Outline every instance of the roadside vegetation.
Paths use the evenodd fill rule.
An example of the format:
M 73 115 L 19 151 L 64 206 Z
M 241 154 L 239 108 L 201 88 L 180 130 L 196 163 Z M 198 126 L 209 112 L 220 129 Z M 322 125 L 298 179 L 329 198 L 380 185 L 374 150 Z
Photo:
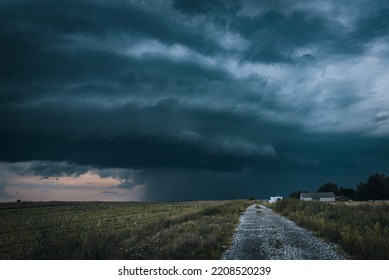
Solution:
M 313 231 L 319 236 L 338 244 L 355 259 L 389 259 L 389 203 L 381 202 L 338 202 L 334 203 L 314 202 L 301 201 L 296 199 L 287 199 L 278 202 L 272 205 L 273 210 L 277 211 L 295 222 L 300 226 Z
M 0 259 L 218 259 L 230 244 L 234 230 L 239 221 L 240 213 L 252 202 L 246 201 L 198 201 L 190 202 L 155 203 L 115 202 L 39 202 L 0 203 Z

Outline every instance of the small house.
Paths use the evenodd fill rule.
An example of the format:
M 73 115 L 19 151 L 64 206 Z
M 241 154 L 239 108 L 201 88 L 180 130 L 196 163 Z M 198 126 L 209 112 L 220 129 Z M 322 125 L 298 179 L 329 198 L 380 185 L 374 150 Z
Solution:
M 319 201 L 328 202 L 335 201 L 335 196 L 333 192 L 317 192 L 313 193 L 301 193 L 300 196 L 300 200 L 309 201 Z
M 276 196 L 274 197 L 270 197 L 270 198 L 269 202 L 272 203 L 274 203 L 283 199 L 283 197 L 281 196 Z

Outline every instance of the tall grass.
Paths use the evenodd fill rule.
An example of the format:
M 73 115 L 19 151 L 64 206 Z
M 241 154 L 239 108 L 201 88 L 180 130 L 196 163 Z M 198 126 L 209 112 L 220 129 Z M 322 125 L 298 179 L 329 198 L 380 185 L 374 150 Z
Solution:
M 10 204 L 0 204 L 0 259 L 217 259 L 230 243 L 234 228 L 238 222 L 240 213 L 247 207 L 247 202 L 241 201 L 199 201 L 195 202 L 159 203 L 44 203 Z
M 276 203 L 273 207 L 274 210 L 294 221 L 299 225 L 313 231 L 319 236 L 326 238 L 338 244 L 348 253 L 357 259 L 389 259 L 389 203 L 337 203 L 307 202 L 294 199 L 288 199 Z

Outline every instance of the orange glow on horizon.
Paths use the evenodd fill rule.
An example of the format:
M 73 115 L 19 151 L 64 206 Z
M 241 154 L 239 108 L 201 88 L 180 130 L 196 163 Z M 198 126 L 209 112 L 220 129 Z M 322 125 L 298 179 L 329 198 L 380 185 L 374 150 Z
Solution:
M 83 186 L 106 187 L 111 187 L 120 185 L 122 182 L 119 180 L 112 177 L 101 178 L 100 176 L 89 171 L 88 172 L 77 177 L 68 176 L 56 177 L 51 177 L 42 179 L 36 176 L 18 176 L 14 178 L 14 182 L 30 184 L 39 185 L 56 185 L 79 186 Z

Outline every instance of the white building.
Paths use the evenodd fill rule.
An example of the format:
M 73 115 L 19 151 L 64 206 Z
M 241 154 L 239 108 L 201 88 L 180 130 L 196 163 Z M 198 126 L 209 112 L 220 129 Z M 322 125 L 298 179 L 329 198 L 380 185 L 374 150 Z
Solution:
M 281 196 L 276 196 L 274 197 L 270 197 L 270 198 L 269 202 L 272 203 L 274 203 L 283 199 L 283 197 Z
M 319 192 L 315 193 L 301 193 L 300 196 L 300 200 L 309 201 L 322 201 L 326 202 L 335 201 L 335 196 L 333 192 Z

